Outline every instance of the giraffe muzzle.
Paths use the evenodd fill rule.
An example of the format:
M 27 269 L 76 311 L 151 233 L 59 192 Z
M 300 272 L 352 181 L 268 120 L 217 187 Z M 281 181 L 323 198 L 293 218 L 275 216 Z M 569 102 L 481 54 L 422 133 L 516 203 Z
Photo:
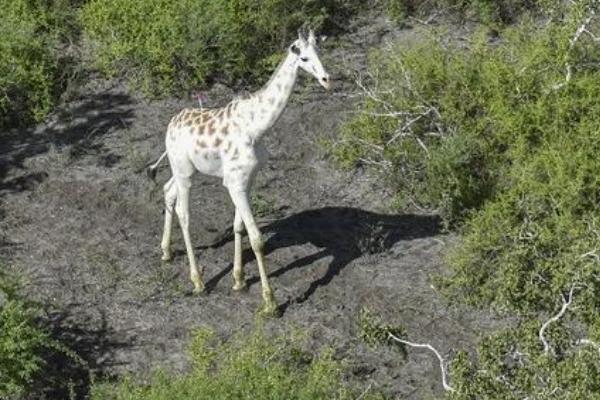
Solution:
M 329 75 L 325 75 L 319 79 L 320 84 L 327 90 L 330 90 L 332 86 L 331 81 L 331 79 Z

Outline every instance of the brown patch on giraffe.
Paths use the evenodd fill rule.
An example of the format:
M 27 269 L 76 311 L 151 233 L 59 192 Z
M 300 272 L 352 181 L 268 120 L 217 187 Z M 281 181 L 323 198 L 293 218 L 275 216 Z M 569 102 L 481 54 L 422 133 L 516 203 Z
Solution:
M 221 129 L 221 134 L 225 136 L 228 135 L 229 131 L 229 127 L 226 123 Z
M 225 150 L 226 153 L 229 153 L 230 149 L 231 151 L 232 146 L 232 142 L 230 141 L 228 141 L 227 144 L 227 146 Z
M 218 147 L 222 142 L 223 141 L 219 138 L 216 138 L 213 145 L 214 147 Z
M 189 110 L 187 109 L 185 109 L 181 111 L 178 116 L 179 121 L 186 119 L 189 112 Z
M 215 122 L 216 121 L 212 120 L 205 126 L 204 132 L 209 136 L 213 134 L 215 130 L 214 128 Z
M 197 147 L 202 148 L 207 148 L 207 145 L 205 141 L 201 140 L 197 140 Z

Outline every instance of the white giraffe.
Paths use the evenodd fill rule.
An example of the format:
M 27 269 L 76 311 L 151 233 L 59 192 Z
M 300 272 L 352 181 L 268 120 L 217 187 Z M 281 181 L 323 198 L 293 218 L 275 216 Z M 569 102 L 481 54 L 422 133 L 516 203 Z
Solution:
M 153 175 L 160 162 L 167 154 L 173 175 L 164 186 L 166 212 L 162 242 L 163 260 L 171 259 L 171 237 L 173 210 L 177 214 L 183 234 L 195 293 L 204 291 L 202 276 L 203 268 L 197 266 L 189 231 L 189 194 L 192 176 L 196 170 L 208 175 L 221 177 L 235 207 L 234 225 L 235 249 L 233 266 L 234 290 L 239 291 L 246 287 L 242 265 L 242 234 L 245 225 L 257 262 L 261 281 L 264 304 L 261 312 L 270 315 L 277 314 L 278 308 L 268 278 L 263 255 L 264 241 L 254 219 L 249 202 L 249 193 L 257 170 L 265 163 L 267 152 L 260 138 L 277 120 L 286 106 L 295 84 L 299 67 L 313 75 L 324 88 L 329 89 L 331 84 L 329 75 L 325 71 L 319 58 L 315 35 L 311 30 L 307 40 L 299 33 L 299 38 L 292 43 L 286 56 L 265 86 L 245 99 L 236 99 L 224 107 L 216 109 L 184 109 L 170 121 L 165 138 L 166 151 L 148 171 Z

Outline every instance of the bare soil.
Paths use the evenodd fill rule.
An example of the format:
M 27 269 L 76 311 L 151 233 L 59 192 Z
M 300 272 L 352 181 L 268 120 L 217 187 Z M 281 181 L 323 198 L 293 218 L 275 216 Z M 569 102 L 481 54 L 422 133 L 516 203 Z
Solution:
M 30 130 L 3 133 L 0 148 L 0 257 L 11 271 L 26 277 L 26 291 L 48 311 L 45 319 L 55 335 L 80 354 L 99 375 L 112 376 L 128 372 L 144 373 L 159 365 L 176 371 L 186 369 L 185 345 L 193 327 L 210 327 L 225 337 L 254 325 L 261 300 L 256 264 L 250 250 L 244 256 L 249 290 L 243 294 L 231 291 L 233 206 L 219 180 L 195 175 L 191 203 L 191 231 L 199 260 L 204 266 L 208 293 L 202 297 L 192 296 L 183 242 L 178 227 L 174 231 L 175 260 L 162 264 L 159 244 L 163 221 L 162 187 L 147 179 L 143 167 L 164 152 L 163 136 L 170 117 L 182 108 L 195 104 L 187 97 L 148 102 L 118 82 L 92 79 L 44 123 Z M 282 118 L 264 140 L 272 156 L 256 182 L 253 201 L 265 238 L 271 281 L 284 315 L 266 324 L 273 331 L 292 325 L 308 332 L 315 346 L 331 346 L 350 363 L 349 379 L 382 389 L 397 399 L 436 398 L 442 391 L 437 359 L 427 351 L 409 349 L 406 358 L 391 348 L 369 349 L 358 337 L 357 317 L 364 306 L 393 323 L 403 324 L 412 340 L 431 343 L 447 356 L 455 349 L 471 349 L 482 333 L 495 324 L 487 314 L 448 306 L 432 285 L 432 276 L 447 273 L 441 256 L 454 239 L 442 233 L 438 216 L 390 210 L 390 196 L 379 181 L 363 171 L 341 172 L 331 165 L 318 142 L 321 137 L 330 137 L 352 108 L 357 93 L 350 72 L 365 70 L 367 51 L 390 37 L 411 37 L 412 33 L 391 31 L 384 20 L 358 27 L 323 50 L 326 64 L 339 79 L 334 93 L 326 93 L 310 78 L 301 79 Z M 63 398 L 67 380 L 73 381 L 78 397 L 85 397 L 89 378 L 82 368 L 65 357 L 50 358 L 47 381 L 40 390 L 46 398 Z M 209 90 L 209 107 L 222 104 L 235 93 L 220 85 Z M 159 171 L 158 182 L 165 182 L 170 175 L 166 163 Z

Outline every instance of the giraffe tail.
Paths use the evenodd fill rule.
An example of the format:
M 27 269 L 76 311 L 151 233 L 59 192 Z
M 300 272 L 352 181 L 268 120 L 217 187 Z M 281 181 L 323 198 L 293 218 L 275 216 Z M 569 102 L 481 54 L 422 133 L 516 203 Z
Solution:
M 151 180 L 155 181 L 158 166 L 163 160 L 166 156 L 167 155 L 167 151 L 165 151 L 154 164 L 152 164 L 148 167 L 146 171 L 148 176 Z

